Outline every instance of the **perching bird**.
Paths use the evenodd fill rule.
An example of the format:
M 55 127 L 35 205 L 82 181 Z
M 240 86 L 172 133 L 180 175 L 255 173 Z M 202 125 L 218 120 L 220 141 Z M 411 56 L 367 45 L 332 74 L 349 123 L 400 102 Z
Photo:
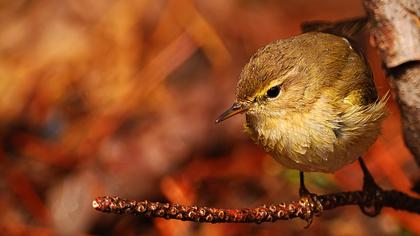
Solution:
M 380 131 L 381 122 L 386 115 L 385 106 L 388 95 L 379 100 L 369 66 L 363 56 L 355 50 L 348 40 L 344 37 L 322 32 L 311 32 L 273 42 L 259 49 L 250 59 L 243 69 L 236 90 L 236 100 L 232 106 L 218 118 L 217 123 L 237 114 L 246 113 L 246 130 L 250 137 L 283 165 L 301 171 L 301 195 L 308 193 L 303 182 L 303 172 L 333 172 L 361 157 L 375 141 Z M 365 175 L 370 175 L 361 161 Z

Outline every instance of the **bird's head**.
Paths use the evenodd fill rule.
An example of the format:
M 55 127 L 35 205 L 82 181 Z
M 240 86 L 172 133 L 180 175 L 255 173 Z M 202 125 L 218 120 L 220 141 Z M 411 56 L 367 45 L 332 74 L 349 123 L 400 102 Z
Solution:
M 316 94 L 308 93 L 308 88 L 315 85 L 310 79 L 308 75 L 313 71 L 305 65 L 306 61 L 303 57 L 302 50 L 298 45 L 305 43 L 292 38 L 290 39 L 276 41 L 260 49 L 253 55 L 248 63 L 243 68 L 236 90 L 236 100 L 232 106 L 221 115 L 216 121 L 218 123 L 237 114 L 244 113 L 247 115 L 247 119 L 252 119 L 258 122 L 262 122 L 280 119 L 291 113 L 301 112 L 301 110 L 310 105 L 313 98 Z M 317 92 L 314 89 L 310 92 Z

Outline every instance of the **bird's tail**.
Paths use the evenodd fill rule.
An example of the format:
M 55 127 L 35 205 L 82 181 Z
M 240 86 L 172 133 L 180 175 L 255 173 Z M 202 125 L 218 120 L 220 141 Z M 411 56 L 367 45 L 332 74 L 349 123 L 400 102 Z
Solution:
M 318 21 L 303 23 L 301 27 L 304 32 L 321 32 L 328 33 L 347 38 L 348 39 L 353 39 L 355 35 L 364 29 L 368 22 L 368 17 L 360 17 L 362 18 L 357 18 L 350 20 L 340 21 L 336 22 Z

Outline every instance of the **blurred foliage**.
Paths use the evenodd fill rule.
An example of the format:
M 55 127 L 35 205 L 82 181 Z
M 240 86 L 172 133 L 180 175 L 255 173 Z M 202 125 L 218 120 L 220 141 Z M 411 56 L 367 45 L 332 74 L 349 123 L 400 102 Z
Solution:
M 90 205 L 95 196 L 114 195 L 129 198 L 158 200 L 223 207 L 246 207 L 297 199 L 297 173 L 284 169 L 264 153 L 241 132 L 243 118 L 238 117 L 216 126 L 213 119 L 232 102 L 235 84 L 242 66 L 256 49 L 272 40 L 298 34 L 302 21 L 319 20 L 335 20 L 364 15 L 360 1 L 302 1 L 247 0 L 225 1 L 181 0 L 69 1 L 48 0 L 40 1 L 16 0 L 0 2 L 0 192 L 0 227 L 6 235 L 274 235 L 295 235 L 304 232 L 309 235 L 391 235 L 420 234 L 419 216 L 387 210 L 377 218 L 371 219 L 361 214 L 357 208 L 345 208 L 327 212 L 307 230 L 302 229 L 306 222 L 297 221 L 258 225 L 200 224 L 153 219 L 104 215 L 93 210 Z M 402 142 L 399 112 L 394 102 L 389 102 L 390 115 L 384 123 L 383 134 L 366 156 L 367 164 L 381 185 L 409 192 L 410 180 L 418 176 L 418 169 Z M 332 175 L 310 174 L 308 188 L 318 193 L 361 188 L 361 172 L 356 163 Z M 381 70 L 375 50 L 367 46 L 366 36 L 364 43 L 374 71 L 380 95 L 389 89 Z

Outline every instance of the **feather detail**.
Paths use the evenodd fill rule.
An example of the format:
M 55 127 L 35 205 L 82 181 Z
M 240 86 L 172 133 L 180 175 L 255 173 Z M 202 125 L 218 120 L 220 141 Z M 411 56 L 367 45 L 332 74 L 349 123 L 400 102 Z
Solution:
M 249 108 L 246 112 L 246 131 L 253 140 L 260 145 L 278 161 L 287 167 L 304 171 L 333 172 L 357 159 L 374 143 L 380 131 L 381 122 L 385 116 L 385 104 L 390 95 L 388 94 L 378 101 L 376 90 L 368 64 L 364 59 L 344 38 L 324 33 L 307 33 L 289 39 L 276 41 L 262 48 L 253 56 L 243 70 L 238 84 L 236 93 L 237 101 L 246 102 Z M 266 95 L 267 90 L 274 84 L 282 86 L 278 97 L 269 99 Z

